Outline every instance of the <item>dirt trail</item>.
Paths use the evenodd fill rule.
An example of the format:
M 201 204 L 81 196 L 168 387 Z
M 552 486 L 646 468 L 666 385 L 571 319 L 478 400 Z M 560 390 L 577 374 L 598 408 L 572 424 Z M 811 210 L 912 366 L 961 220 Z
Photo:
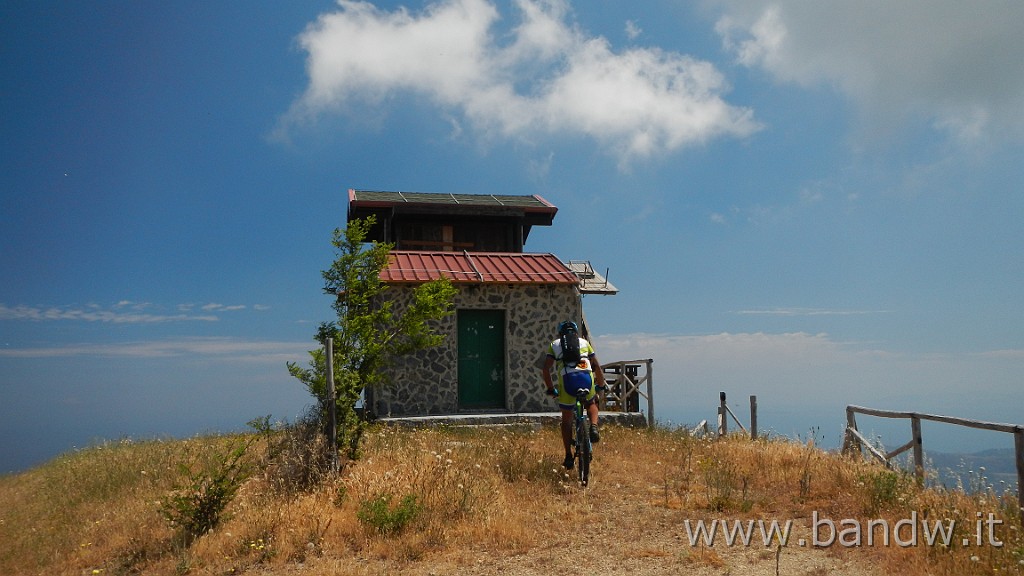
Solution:
M 821 576 L 835 574 L 854 576 L 884 576 L 885 572 L 873 563 L 870 550 L 800 546 L 799 540 L 810 541 L 809 519 L 795 519 L 789 545 L 781 549 L 764 547 L 759 532 L 749 548 L 741 545 L 729 547 L 717 540 L 715 547 L 691 546 L 684 524 L 689 513 L 664 506 L 657 486 L 631 487 L 627 490 L 613 484 L 595 482 L 586 492 L 571 488 L 564 497 L 567 513 L 572 509 L 578 526 L 581 518 L 587 529 L 558 534 L 571 520 L 553 515 L 530 528 L 548 535 L 548 543 L 518 552 L 495 553 L 483 550 L 451 549 L 432 552 L 418 561 L 398 563 L 368 558 L 356 559 L 324 558 L 311 562 L 309 566 L 292 566 L 266 573 L 275 575 L 292 574 L 315 576 L 322 574 L 405 574 L 417 576 L 469 575 L 474 576 L 549 576 L 553 574 L 582 574 L 588 576 L 653 576 L 682 574 L 704 576 Z M 579 567 L 581 557 L 590 558 L 586 570 Z M 743 518 L 722 516 L 730 521 Z
M 625 493 L 596 484 L 583 498 L 569 497 L 570 502 L 588 509 L 584 515 L 588 530 L 567 537 L 568 544 L 559 544 L 552 535 L 552 544 L 525 553 L 497 558 L 480 555 L 474 562 L 453 566 L 438 565 L 417 574 L 455 574 L 524 576 L 577 573 L 580 555 L 591 558 L 588 569 L 579 573 L 591 576 L 629 575 L 648 576 L 685 574 L 742 576 L 747 575 L 812 575 L 841 574 L 855 576 L 882 576 L 883 571 L 875 566 L 864 550 L 829 549 L 798 545 L 800 538 L 810 542 L 810 530 L 795 518 L 790 544 L 780 550 L 764 547 L 759 533 L 751 546 L 726 546 L 719 541 L 713 548 L 691 546 L 684 524 L 687 514 L 682 511 L 667 509 L 648 500 L 628 500 L 620 496 Z

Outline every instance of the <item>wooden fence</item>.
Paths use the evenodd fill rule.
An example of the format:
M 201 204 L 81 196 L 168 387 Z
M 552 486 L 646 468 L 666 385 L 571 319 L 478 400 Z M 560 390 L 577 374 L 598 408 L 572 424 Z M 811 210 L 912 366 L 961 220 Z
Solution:
M 745 433 L 749 434 L 751 438 L 756 440 L 758 435 L 757 414 L 757 399 L 756 395 L 750 395 L 750 431 L 747 430 L 728 405 L 726 399 L 726 394 L 723 390 L 720 394 L 720 404 L 718 410 L 718 436 L 725 436 L 728 432 L 728 420 L 727 416 L 731 416 L 736 425 Z
M 653 372 L 653 359 L 619 361 L 601 365 L 609 388 L 602 398 L 602 409 L 612 411 L 639 412 L 640 398 L 646 399 L 648 426 L 654 426 Z M 641 375 L 641 368 L 645 369 Z
M 891 459 L 908 450 L 913 450 L 915 475 L 919 483 L 923 483 L 924 471 L 923 443 L 921 429 L 921 421 L 925 420 L 946 423 L 973 428 L 1010 433 L 1014 435 L 1018 504 L 1022 512 L 1022 523 L 1024 523 L 1024 426 L 979 421 L 953 417 L 912 412 L 902 412 L 873 409 L 852 405 L 846 407 L 847 426 L 842 449 L 843 454 L 849 454 L 855 450 L 862 454 L 864 449 L 881 462 L 891 469 Z M 858 430 L 856 420 L 857 413 L 876 417 L 910 419 L 912 439 L 894 450 L 884 453 L 869 442 Z
M 729 426 L 727 417 L 731 417 L 735 423 L 745 434 L 749 434 L 752 440 L 758 439 L 757 400 L 756 395 L 750 395 L 750 431 L 746 428 L 728 405 L 726 401 L 726 392 L 720 392 L 720 403 L 718 408 L 717 423 L 717 436 L 720 437 L 727 435 Z M 710 432 L 707 420 L 702 420 L 691 432 L 695 435 L 702 435 L 707 436 Z

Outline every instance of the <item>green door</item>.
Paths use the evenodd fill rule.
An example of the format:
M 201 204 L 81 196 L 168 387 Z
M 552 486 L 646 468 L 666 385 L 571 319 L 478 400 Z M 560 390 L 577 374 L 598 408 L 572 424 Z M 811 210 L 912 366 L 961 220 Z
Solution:
M 458 326 L 458 375 L 459 409 L 505 409 L 505 319 L 503 310 L 458 310 L 457 320 Z

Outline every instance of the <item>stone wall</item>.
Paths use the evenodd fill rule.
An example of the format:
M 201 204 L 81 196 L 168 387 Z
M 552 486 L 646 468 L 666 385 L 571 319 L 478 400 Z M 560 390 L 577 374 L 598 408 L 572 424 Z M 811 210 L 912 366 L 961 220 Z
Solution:
M 555 409 L 553 402 L 545 396 L 540 372 L 547 346 L 556 336 L 558 323 L 569 318 L 579 322 L 581 317 L 581 302 L 575 286 L 554 285 L 457 284 L 459 292 L 455 299 L 455 309 L 505 310 L 505 340 L 506 410 L 513 412 L 551 411 Z M 396 360 L 388 370 L 391 383 L 376 390 L 367 391 L 367 406 L 379 417 L 451 414 L 458 413 L 457 333 L 456 314 L 440 321 L 439 330 L 446 338 L 442 345 Z M 394 285 L 386 292 L 399 308 L 409 303 L 413 287 Z

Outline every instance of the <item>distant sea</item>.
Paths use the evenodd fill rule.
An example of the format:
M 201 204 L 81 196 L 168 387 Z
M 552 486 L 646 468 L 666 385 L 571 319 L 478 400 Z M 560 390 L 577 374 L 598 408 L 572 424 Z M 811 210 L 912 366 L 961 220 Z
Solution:
M 971 453 L 949 453 L 925 451 L 926 468 L 937 474 L 932 483 L 950 488 L 962 488 L 967 492 L 978 492 L 991 488 L 997 495 L 1009 491 L 1015 494 L 1018 489 L 1014 449 L 990 449 Z

